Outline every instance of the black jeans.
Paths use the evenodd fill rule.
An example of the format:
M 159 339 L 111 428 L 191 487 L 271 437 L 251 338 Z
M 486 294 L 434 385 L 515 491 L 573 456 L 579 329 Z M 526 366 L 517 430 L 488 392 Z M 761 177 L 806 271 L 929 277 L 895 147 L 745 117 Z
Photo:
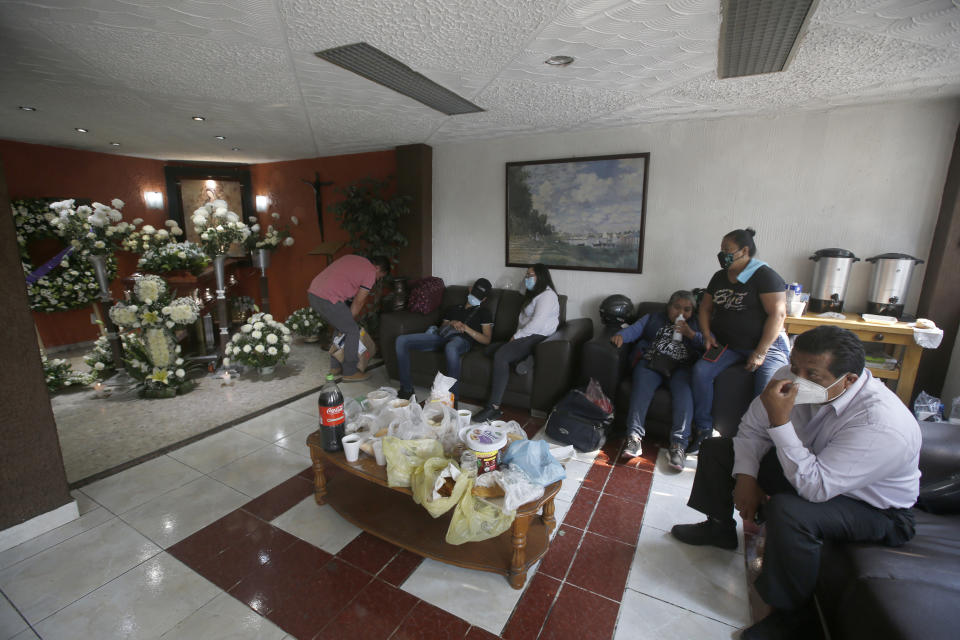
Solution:
M 784 475 L 775 451 L 771 449 L 762 459 L 757 480 L 761 487 L 771 498 L 762 509 L 767 524 L 762 570 L 755 584 L 758 592 L 766 603 L 777 609 L 795 610 L 812 598 L 819 572 L 821 547 L 824 540 L 877 543 L 894 547 L 902 545 L 913 537 L 915 530 L 913 514 L 909 509 L 879 509 L 859 500 L 842 495 L 820 503 L 811 502 L 799 497 Z M 731 475 L 734 461 L 733 441 L 728 438 L 711 438 L 702 443 L 693 486 L 688 506 L 722 522 L 732 523 L 734 479 Z
M 491 393 L 488 404 L 499 406 L 507 385 L 510 372 L 509 368 L 512 363 L 520 360 L 532 353 L 535 347 L 547 337 L 543 335 L 532 335 L 504 343 L 494 352 L 492 372 Z

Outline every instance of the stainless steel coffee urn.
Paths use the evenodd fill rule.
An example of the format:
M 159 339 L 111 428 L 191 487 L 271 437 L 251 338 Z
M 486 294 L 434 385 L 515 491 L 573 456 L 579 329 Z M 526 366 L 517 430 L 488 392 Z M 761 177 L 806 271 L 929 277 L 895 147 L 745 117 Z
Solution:
M 815 262 L 812 286 L 810 290 L 809 311 L 813 313 L 831 312 L 842 312 L 845 295 L 853 263 L 860 260 L 850 251 L 839 248 L 828 248 L 816 251 L 809 259 Z
M 909 255 L 897 253 L 886 253 L 866 259 L 866 261 L 874 263 L 874 270 L 868 294 L 867 312 L 871 314 L 893 316 L 899 319 L 903 313 L 904 305 L 914 266 L 925 261 Z

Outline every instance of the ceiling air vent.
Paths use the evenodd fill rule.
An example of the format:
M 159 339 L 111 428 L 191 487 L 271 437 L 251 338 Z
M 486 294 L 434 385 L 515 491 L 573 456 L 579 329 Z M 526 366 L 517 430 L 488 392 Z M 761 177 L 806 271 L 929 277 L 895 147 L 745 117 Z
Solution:
M 720 78 L 745 76 L 783 71 L 792 58 L 805 25 L 815 9 L 818 0 L 722 0 L 721 6 L 722 20 L 720 33 L 718 74 Z
M 481 112 L 485 110 L 434 82 L 394 58 L 366 43 L 361 42 L 316 52 L 316 56 L 420 102 L 433 109 L 448 115 Z

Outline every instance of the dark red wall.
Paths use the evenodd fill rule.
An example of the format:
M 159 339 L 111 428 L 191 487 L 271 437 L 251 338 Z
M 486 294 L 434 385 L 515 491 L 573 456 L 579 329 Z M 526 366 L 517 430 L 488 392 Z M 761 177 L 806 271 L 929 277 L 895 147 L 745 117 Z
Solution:
M 301 180 L 313 180 L 318 171 L 322 181 L 333 181 L 333 185 L 323 188 L 325 240 L 347 240 L 347 235 L 325 209 L 338 199 L 336 190 L 364 177 L 384 179 L 396 173 L 395 151 L 378 152 L 254 165 L 250 166 L 254 195 L 268 195 L 272 201 L 268 213 L 258 214 L 264 227 L 271 222 L 269 212 L 279 212 L 283 223 L 292 215 L 299 217 L 300 225 L 292 228 L 295 244 L 274 253 L 269 274 L 271 311 L 282 321 L 294 310 L 307 304 L 305 293 L 310 281 L 326 264 L 325 258 L 307 254 L 320 243 L 313 189 Z M 161 227 L 168 216 L 163 168 L 168 164 L 184 164 L 0 140 L 0 161 L 5 169 L 10 199 L 38 197 L 87 198 L 104 202 L 117 198 L 125 202 L 123 213 L 127 221 L 140 216 L 148 224 Z M 47 347 L 93 340 L 99 333 L 97 327 L 90 323 L 91 308 L 63 312 L 33 314 L 41 338 Z M 164 209 L 147 210 L 142 195 L 144 191 L 160 191 L 165 195 Z M 243 273 L 249 275 L 231 295 L 256 294 L 255 271 L 244 268 Z M 132 274 L 136 264 L 136 256 L 119 252 L 120 277 Z M 123 287 L 119 281 L 114 281 L 113 297 L 120 298 Z

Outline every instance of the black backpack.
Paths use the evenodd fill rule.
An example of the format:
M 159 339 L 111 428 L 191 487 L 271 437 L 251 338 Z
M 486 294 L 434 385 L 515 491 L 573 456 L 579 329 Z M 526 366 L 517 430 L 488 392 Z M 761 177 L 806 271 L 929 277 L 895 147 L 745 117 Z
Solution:
M 561 443 L 572 445 L 577 451 L 584 452 L 594 451 L 602 447 L 613 423 L 613 413 L 608 413 L 589 400 L 581 390 L 573 389 L 556 405 L 547 420 L 545 432 L 547 436 Z

